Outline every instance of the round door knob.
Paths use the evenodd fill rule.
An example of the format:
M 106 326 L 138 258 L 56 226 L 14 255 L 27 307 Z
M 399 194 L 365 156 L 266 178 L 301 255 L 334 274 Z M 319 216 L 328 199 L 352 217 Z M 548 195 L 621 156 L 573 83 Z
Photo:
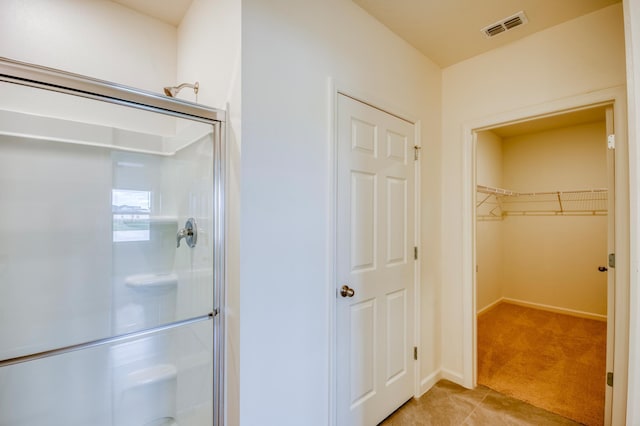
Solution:
M 603 272 L 609 271 L 608 270 L 608 268 L 604 266 L 599 266 L 598 269 L 598 271 Z
M 347 285 L 343 285 L 340 290 L 340 295 L 343 297 L 353 297 L 355 294 L 355 290 L 351 288 Z

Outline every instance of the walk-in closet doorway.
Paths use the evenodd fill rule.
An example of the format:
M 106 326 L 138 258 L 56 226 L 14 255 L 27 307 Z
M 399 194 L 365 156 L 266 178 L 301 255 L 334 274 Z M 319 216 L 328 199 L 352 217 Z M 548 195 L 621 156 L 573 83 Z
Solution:
M 605 398 L 607 362 L 611 362 L 611 353 L 607 354 L 608 315 L 613 313 L 607 282 L 613 279 L 608 257 L 614 250 L 613 180 L 614 170 L 613 140 L 608 140 L 608 135 L 613 134 L 613 108 L 609 105 L 601 105 L 547 117 L 476 132 L 476 298 L 477 330 L 477 379 L 479 384 L 516 397 L 585 424 L 602 424 L 605 416 L 605 399 L 610 408 L 610 391 Z

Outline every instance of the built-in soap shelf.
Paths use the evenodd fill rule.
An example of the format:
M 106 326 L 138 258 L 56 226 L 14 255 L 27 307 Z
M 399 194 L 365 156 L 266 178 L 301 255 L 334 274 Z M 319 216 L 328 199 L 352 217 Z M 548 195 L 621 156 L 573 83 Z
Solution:
M 152 216 L 148 219 L 151 224 L 157 224 L 161 225 L 166 224 L 177 224 L 178 222 L 178 217 L 176 216 Z
M 178 424 L 176 420 L 172 417 L 163 417 L 165 418 L 156 419 L 142 426 L 177 426 Z
M 204 351 L 200 351 L 192 354 L 188 356 L 182 356 L 178 363 L 180 367 L 181 371 L 187 371 L 196 368 L 200 368 L 205 367 L 209 365 L 211 361 L 211 356 L 210 352 Z
M 152 225 L 178 225 L 178 216 L 151 216 L 139 215 L 141 216 L 123 219 L 124 222 L 129 223 L 148 223 Z
M 124 378 L 121 396 L 118 400 L 120 404 L 116 412 L 115 424 L 120 424 L 128 426 L 177 426 L 176 415 L 177 369 L 175 365 L 170 363 L 161 363 L 129 372 Z
M 124 281 L 126 286 L 135 290 L 168 290 L 176 288 L 178 283 L 178 275 L 174 273 L 164 273 L 162 274 L 139 274 L 127 276 Z
M 149 154 L 170 157 L 175 155 L 180 151 L 198 142 L 212 138 L 211 126 L 191 125 L 186 127 L 173 136 L 162 136 L 154 134 L 89 123 L 83 123 L 62 118 L 50 117 L 13 111 L 2 110 L 3 125 L 0 131 L 0 136 L 40 140 L 50 143 L 62 143 L 111 149 L 120 151 Z
M 143 386 L 148 386 L 176 379 L 177 375 L 177 370 L 174 364 L 159 364 L 146 368 L 130 372 L 126 377 L 125 382 L 124 389 L 129 390 Z

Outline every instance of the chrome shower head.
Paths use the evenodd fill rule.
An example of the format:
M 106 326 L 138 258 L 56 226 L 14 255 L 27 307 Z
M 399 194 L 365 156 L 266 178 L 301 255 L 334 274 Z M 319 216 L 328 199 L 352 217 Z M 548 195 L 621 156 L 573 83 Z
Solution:
M 185 83 L 183 83 L 177 86 L 171 87 L 165 87 L 164 90 L 165 95 L 170 97 L 174 97 L 185 87 L 193 88 L 196 95 L 198 94 L 199 87 L 199 83 L 195 81 L 195 84 Z

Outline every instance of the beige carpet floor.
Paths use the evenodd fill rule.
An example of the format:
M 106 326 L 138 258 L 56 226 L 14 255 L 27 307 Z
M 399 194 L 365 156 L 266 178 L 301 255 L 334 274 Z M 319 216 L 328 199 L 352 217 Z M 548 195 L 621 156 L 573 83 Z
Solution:
M 506 303 L 501 303 L 494 308 L 478 316 L 478 383 L 499 392 L 587 425 L 602 425 L 604 416 L 606 341 L 606 322 L 586 319 L 534 309 Z

